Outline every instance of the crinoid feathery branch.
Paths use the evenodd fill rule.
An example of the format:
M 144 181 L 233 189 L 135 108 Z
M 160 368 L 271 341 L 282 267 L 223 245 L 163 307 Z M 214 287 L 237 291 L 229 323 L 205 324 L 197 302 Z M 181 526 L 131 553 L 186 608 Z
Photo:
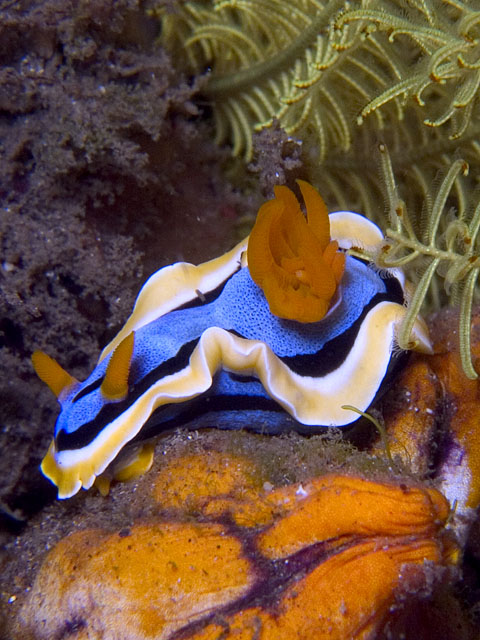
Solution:
M 412 218 L 398 192 L 387 148 L 381 143 L 380 148 L 382 169 L 387 196 L 390 225 L 386 230 L 385 242 L 380 252 L 372 256 L 363 250 L 358 250 L 357 254 L 369 258 L 381 268 L 407 267 L 409 274 L 419 273 L 411 298 L 408 302 L 408 311 L 398 336 L 399 345 L 403 348 L 410 347 L 411 330 L 427 295 L 442 283 L 446 295 L 453 301 L 459 303 L 459 346 L 463 369 L 468 377 L 473 379 L 478 377 L 471 360 L 470 336 L 471 314 L 476 285 L 480 271 L 480 199 L 474 208 L 465 208 L 466 199 L 463 192 L 462 177 L 468 175 L 469 167 L 464 160 L 458 159 L 449 166 L 435 188 L 425 200 L 421 216 Z M 449 199 L 455 190 L 457 203 L 456 212 L 450 211 L 446 214 Z
M 203 2 L 184 2 L 175 11 L 155 10 L 162 20 L 162 44 L 173 53 L 176 61 L 195 73 L 210 71 L 204 94 L 213 107 L 218 143 L 231 143 L 233 155 L 252 156 L 251 134 L 277 120 L 287 133 L 307 140 L 318 161 L 324 160 L 330 148 L 349 150 L 357 125 L 372 118 L 377 129 L 402 119 L 408 106 L 419 106 L 419 118 L 428 127 L 444 127 L 449 138 L 462 137 L 478 108 L 477 94 L 480 83 L 480 12 L 474 3 L 455 0 L 356 0 L 212 0 Z

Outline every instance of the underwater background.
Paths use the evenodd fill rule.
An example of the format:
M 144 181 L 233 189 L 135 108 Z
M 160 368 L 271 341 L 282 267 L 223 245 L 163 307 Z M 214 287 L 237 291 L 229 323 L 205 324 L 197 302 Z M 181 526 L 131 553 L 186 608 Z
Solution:
M 35 349 L 45 350 L 80 380 L 92 370 L 101 349 L 112 339 L 130 312 L 141 283 L 161 266 L 182 260 L 196 264 L 224 253 L 250 231 L 258 208 L 278 184 L 294 185 L 296 178 L 307 179 L 319 189 L 330 211 L 345 209 L 366 213 L 388 236 L 382 254 L 369 256 L 380 268 L 401 265 L 415 284 L 402 346 L 418 313 L 435 317 L 451 350 L 460 355 L 460 370 L 473 385 L 478 369 L 475 330 L 470 344 L 470 318 L 478 298 L 480 206 L 479 169 L 480 4 L 448 0 L 296 1 L 193 2 L 121 0 L 47 1 L 0 1 L 0 362 L 1 372 L 0 399 L 0 531 L 2 576 L 0 610 L 6 621 L 12 620 L 11 608 L 31 584 L 44 550 L 71 530 L 71 522 L 85 517 L 85 495 L 71 505 L 54 502 L 56 491 L 38 470 L 50 442 L 58 405 L 31 369 L 30 356 Z M 259 447 L 260 467 L 272 454 L 280 459 L 284 482 L 297 482 L 339 466 L 386 479 L 389 465 L 373 462 L 349 443 L 317 444 L 306 454 L 303 438 L 261 446 L 257 440 L 234 443 L 248 457 Z M 444 637 L 473 638 L 480 632 L 479 587 L 480 526 L 471 515 L 461 546 L 463 572 L 445 582 L 431 610 L 445 602 L 460 630 Z M 415 477 L 430 482 L 442 453 L 433 436 Z M 87 502 L 93 513 L 82 527 L 97 519 L 123 527 L 122 509 Z M 445 443 L 444 422 L 453 392 L 435 411 L 435 428 Z M 189 445 L 185 433 L 172 436 L 171 447 Z M 390 393 L 385 416 L 399 399 Z M 222 433 L 220 449 L 231 450 Z M 303 471 L 288 469 L 287 459 Z

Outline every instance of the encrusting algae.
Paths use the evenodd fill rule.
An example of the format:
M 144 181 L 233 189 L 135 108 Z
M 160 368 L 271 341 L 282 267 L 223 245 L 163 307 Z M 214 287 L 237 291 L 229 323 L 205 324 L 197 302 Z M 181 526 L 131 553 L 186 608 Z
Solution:
M 24 638 L 49 639 L 56 637 L 70 620 L 72 631 L 67 637 L 111 640 L 119 638 L 160 640 L 179 636 L 198 640 L 236 638 L 337 640 L 369 638 L 384 627 L 387 614 L 402 592 L 402 582 L 428 583 L 425 572 L 455 566 L 459 554 L 446 529 L 450 509 L 447 501 L 438 491 L 409 484 L 397 485 L 366 480 L 360 477 L 332 474 L 277 489 L 255 488 L 252 463 L 240 456 L 209 456 L 210 467 L 202 454 L 175 461 L 161 471 L 152 495 L 174 507 L 169 520 L 159 519 L 112 533 L 99 529 L 80 530 L 63 539 L 47 556 L 18 618 L 18 631 Z M 256 510 L 263 525 L 241 523 L 247 502 L 252 517 Z M 197 518 L 185 520 L 185 511 L 195 503 Z

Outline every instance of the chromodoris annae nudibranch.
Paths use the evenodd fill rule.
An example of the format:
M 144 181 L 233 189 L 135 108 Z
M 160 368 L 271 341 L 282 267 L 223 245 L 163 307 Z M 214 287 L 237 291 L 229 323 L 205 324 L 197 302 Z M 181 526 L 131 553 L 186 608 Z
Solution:
M 294 193 L 285 186 L 275 187 L 275 197 L 261 207 L 252 234 L 222 256 L 197 266 L 182 262 L 162 268 L 147 280 L 140 292 L 130 317 L 113 341 L 104 349 L 94 370 L 83 383 L 76 380 L 46 354 L 36 351 L 32 357 L 35 370 L 57 396 L 61 409 L 55 428 L 54 437 L 42 464 L 42 472 L 57 486 L 60 499 L 72 496 L 82 487 L 86 489 L 113 463 L 124 477 L 148 469 L 152 460 L 151 437 L 176 427 L 250 429 L 273 435 L 293 429 L 306 434 L 325 427 L 343 427 L 355 421 L 359 415 L 342 407 L 348 403 L 364 412 L 373 401 L 393 361 L 396 331 L 406 314 L 405 278 L 401 270 L 379 271 L 372 265 L 347 253 L 352 247 L 373 250 L 383 244 L 381 229 L 357 213 L 340 211 L 330 214 L 315 187 L 298 180 L 306 211 L 306 217 Z M 411 336 L 416 349 L 430 351 L 429 336 L 422 319 L 417 320 Z

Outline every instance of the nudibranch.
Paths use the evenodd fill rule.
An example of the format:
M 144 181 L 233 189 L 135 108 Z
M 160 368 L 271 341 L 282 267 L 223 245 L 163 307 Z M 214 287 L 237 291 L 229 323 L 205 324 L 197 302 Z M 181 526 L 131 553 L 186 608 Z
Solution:
M 378 227 L 358 214 L 346 211 L 329 214 L 321 197 L 309 183 L 298 181 L 306 210 L 305 216 L 294 193 L 284 186 L 275 187 L 275 197 L 261 207 L 251 235 L 226 254 L 198 266 L 181 262 L 162 268 L 147 280 L 124 327 L 102 353 L 95 370 L 84 382 L 78 382 L 46 354 L 36 351 L 32 358 L 36 372 L 56 395 L 61 406 L 53 440 L 42 464 L 42 472 L 57 486 L 60 499 L 74 495 L 81 487 L 88 489 L 113 461 L 127 474 L 149 468 L 153 447 L 140 445 L 159 433 L 177 427 L 245 428 L 271 434 L 293 429 L 308 434 L 321 427 L 343 427 L 359 419 L 357 414 L 341 407 L 347 404 L 365 411 L 373 401 L 388 371 L 395 345 L 395 332 L 406 311 L 405 279 L 401 270 L 379 272 L 369 263 L 347 254 L 350 248 L 376 249 L 384 239 Z M 429 352 L 430 344 L 425 324 L 419 319 L 414 326 L 412 338 L 416 349 Z

